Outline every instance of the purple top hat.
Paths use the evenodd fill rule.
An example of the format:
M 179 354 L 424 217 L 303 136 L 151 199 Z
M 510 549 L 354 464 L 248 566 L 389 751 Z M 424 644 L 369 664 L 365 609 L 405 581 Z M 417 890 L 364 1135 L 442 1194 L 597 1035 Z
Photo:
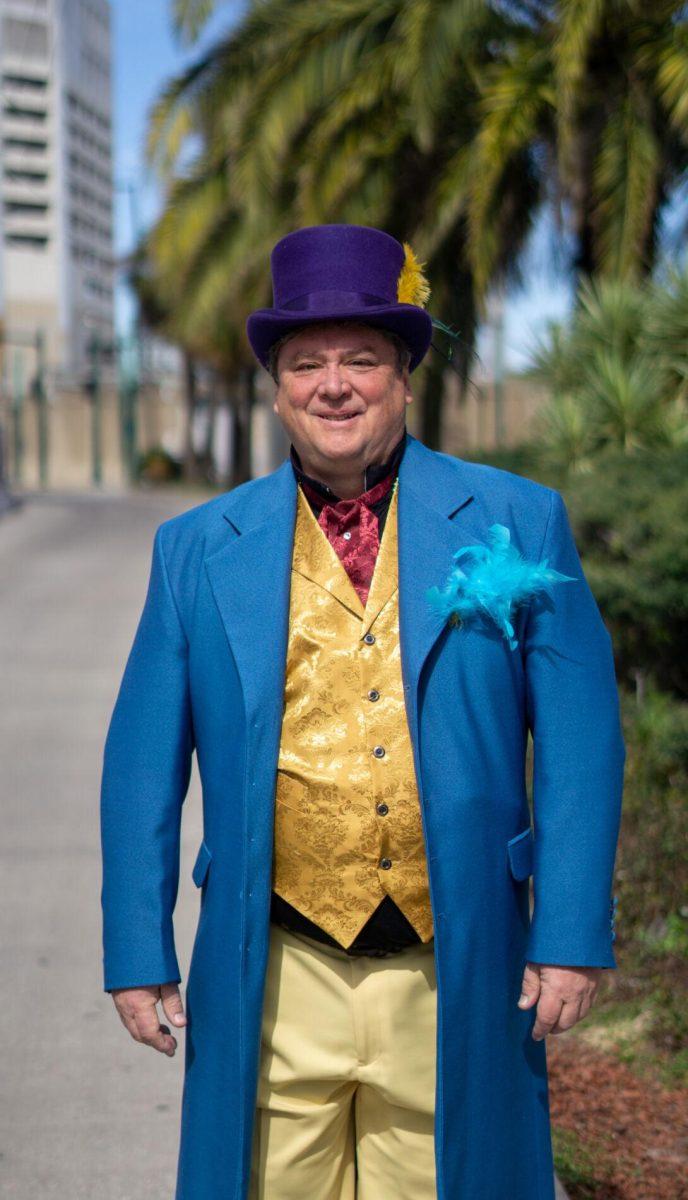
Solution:
M 270 347 L 288 333 L 300 327 L 325 321 L 358 320 L 397 334 L 407 345 L 411 353 L 410 371 L 419 365 L 430 345 L 433 326 L 429 315 L 421 306 L 398 301 L 398 284 L 405 262 L 405 248 L 387 233 L 371 227 L 340 224 L 330 224 L 302 228 L 282 238 L 272 250 L 273 308 L 255 310 L 247 319 L 247 335 L 254 353 L 263 366 L 267 367 Z

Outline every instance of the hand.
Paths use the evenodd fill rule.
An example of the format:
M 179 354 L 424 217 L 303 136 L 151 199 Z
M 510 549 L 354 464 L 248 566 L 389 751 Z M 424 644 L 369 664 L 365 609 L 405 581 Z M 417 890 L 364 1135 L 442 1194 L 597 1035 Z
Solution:
M 177 1040 L 171 1035 L 169 1026 L 160 1024 L 156 1005 L 161 1000 L 164 1013 L 173 1025 L 180 1027 L 187 1024 L 177 983 L 132 988 L 114 989 L 111 994 L 121 1020 L 135 1041 L 144 1043 L 169 1056 L 174 1056 Z
M 601 967 L 568 967 L 527 962 L 525 967 L 522 984 L 522 994 L 518 1002 L 520 1008 L 529 1009 L 537 1002 L 536 1018 L 532 1031 L 533 1040 L 540 1040 L 548 1033 L 557 1034 L 571 1028 L 586 1015 L 593 1003 L 602 972 Z

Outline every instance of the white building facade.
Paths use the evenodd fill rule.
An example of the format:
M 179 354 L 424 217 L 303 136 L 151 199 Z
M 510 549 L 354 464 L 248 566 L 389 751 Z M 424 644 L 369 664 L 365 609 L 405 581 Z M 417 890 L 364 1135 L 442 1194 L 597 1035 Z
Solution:
M 2 319 L 8 341 L 30 339 L 40 330 L 44 333 L 47 364 L 66 382 L 80 382 L 88 369 L 90 344 L 111 344 L 114 334 L 114 281 L 110 14 L 108 0 L 0 0 L 0 264 Z

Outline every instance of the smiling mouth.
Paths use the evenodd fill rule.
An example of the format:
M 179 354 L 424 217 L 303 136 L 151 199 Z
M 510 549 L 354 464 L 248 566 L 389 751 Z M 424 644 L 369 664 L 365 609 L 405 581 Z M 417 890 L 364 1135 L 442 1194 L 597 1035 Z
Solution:
M 334 414 L 316 414 L 322 419 L 327 421 L 345 423 L 354 419 L 361 413 L 353 413 L 351 414 L 342 415 Z

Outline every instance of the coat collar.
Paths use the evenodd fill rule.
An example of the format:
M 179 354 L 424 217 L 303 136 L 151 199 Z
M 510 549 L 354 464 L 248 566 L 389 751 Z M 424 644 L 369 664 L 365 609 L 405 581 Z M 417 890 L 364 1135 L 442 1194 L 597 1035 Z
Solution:
M 403 433 L 394 447 L 386 462 L 371 464 L 365 468 L 362 492 L 363 495 L 392 473 L 396 473 L 405 449 L 407 433 L 405 428 Z M 289 455 L 297 482 L 309 484 L 320 497 L 322 504 L 328 503 L 333 504 L 340 499 L 329 486 L 305 473 L 302 467 L 300 457 L 292 442 L 290 448 Z
M 424 506 L 434 509 L 448 519 L 472 499 L 473 493 L 463 475 L 463 462 L 459 459 L 451 459 L 430 449 L 407 431 L 406 436 L 406 447 L 399 466 L 399 488 L 405 491 L 413 491 Z M 275 509 L 283 505 L 291 506 L 292 523 L 295 512 L 297 486 L 291 461 L 288 457 L 276 470 L 230 493 L 222 515 L 241 534 L 273 518 Z

